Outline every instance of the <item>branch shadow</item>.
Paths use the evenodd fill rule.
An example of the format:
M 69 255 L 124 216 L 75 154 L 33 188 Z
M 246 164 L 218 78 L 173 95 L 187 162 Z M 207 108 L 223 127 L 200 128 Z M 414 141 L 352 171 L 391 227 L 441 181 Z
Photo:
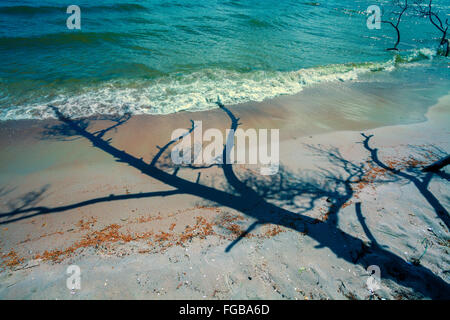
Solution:
M 34 208 L 44 197 L 44 195 L 51 186 L 47 184 L 37 190 L 28 192 L 17 198 L 13 200 L 9 200 L 6 204 L 9 210 L 8 215 L 13 216 L 21 213 L 29 208 Z M 11 191 L 9 191 L 4 194 L 5 195 Z M 0 214 L 0 218 L 3 216 Z
M 14 222 L 38 216 L 43 215 L 67 211 L 73 209 L 91 205 L 98 203 L 134 199 L 170 196 L 181 193 L 175 189 L 170 191 L 142 192 L 141 193 L 117 195 L 111 194 L 105 197 L 101 197 L 75 203 L 69 205 L 54 207 L 36 206 L 30 207 L 31 203 L 20 206 L 20 207 L 5 213 L 0 213 L 0 219 L 7 219 L 0 222 L 0 225 L 8 224 Z
M 320 168 L 316 171 L 295 174 L 283 168 L 277 176 L 261 179 L 251 175 L 237 176 L 230 161 L 225 161 L 220 165 L 226 180 L 227 190 L 222 190 L 199 183 L 199 178 L 194 182 L 178 177 L 176 173 L 169 173 L 159 168 L 156 164 L 168 146 L 181 138 L 181 136 L 162 147 L 153 159 L 148 163 L 114 147 L 111 143 L 111 139 L 103 139 L 105 131 L 89 132 L 89 120 L 73 120 L 66 117 L 55 107 L 50 106 L 62 124 L 49 128 L 46 135 L 69 138 L 75 136 L 89 140 L 93 146 L 111 155 L 117 162 L 125 163 L 138 170 L 143 174 L 171 186 L 174 190 L 160 192 L 114 196 L 95 199 L 57 208 L 21 208 L 17 213 L 29 213 L 35 210 L 34 215 L 59 212 L 98 202 L 180 194 L 189 194 L 238 211 L 255 220 L 240 236 L 229 244 L 225 251 L 228 252 L 248 234 L 262 224 L 275 224 L 302 233 L 307 225 L 308 235 L 320 244 L 316 248 L 327 247 L 339 258 L 361 266 L 366 269 L 373 264 L 386 271 L 384 278 L 400 285 L 410 288 L 419 295 L 439 299 L 450 297 L 450 285 L 422 265 L 413 266 L 378 244 L 363 220 L 360 204 L 356 206 L 356 214 L 366 234 L 371 241 L 370 246 L 358 238 L 344 232 L 337 227 L 338 214 L 341 209 L 354 195 L 352 185 L 364 181 L 365 163 L 356 164 L 344 159 L 337 149 L 324 150 L 310 145 L 310 150 L 321 154 L 337 166 L 339 171 L 328 168 Z M 239 125 L 239 119 L 219 101 L 219 106 L 231 120 L 230 131 L 223 150 L 223 159 L 229 160 L 234 141 L 234 132 Z M 329 204 L 328 212 L 322 221 L 304 214 L 316 207 L 318 201 L 324 197 Z M 371 157 L 376 164 L 379 160 L 375 150 Z M 366 138 L 364 146 L 369 149 L 367 136 L 362 135 Z M 11 217 L 14 213 L 4 213 L 1 215 Z M 29 217 L 16 218 L 10 222 Z M 303 197 L 306 201 L 296 201 Z M 394 174 L 391 179 L 397 179 Z
M 368 151 L 373 162 L 381 168 L 389 172 L 414 184 L 420 193 L 437 214 L 437 215 L 447 227 L 447 231 L 450 230 L 450 220 L 449 213 L 431 191 L 428 190 L 429 184 L 433 177 L 435 175 L 441 178 L 448 180 L 448 174 L 442 171 L 437 174 L 433 172 L 424 172 L 414 163 L 405 163 L 408 165 L 404 168 L 396 168 L 392 165 L 383 162 L 378 155 L 378 149 L 370 147 L 369 143 L 373 135 L 367 135 L 361 132 L 361 134 L 364 139 L 363 144 L 364 148 Z M 437 153 L 445 154 L 445 152 L 435 147 Z M 421 150 L 423 152 L 427 150 L 416 147 L 420 153 Z

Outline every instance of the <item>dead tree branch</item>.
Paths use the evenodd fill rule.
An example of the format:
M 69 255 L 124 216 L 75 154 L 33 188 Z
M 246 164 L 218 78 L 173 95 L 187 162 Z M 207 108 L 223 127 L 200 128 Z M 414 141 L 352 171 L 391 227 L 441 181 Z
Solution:
M 402 9 L 401 11 L 397 17 L 397 19 L 396 23 L 394 23 L 391 21 L 383 20 L 380 22 L 390 24 L 395 30 L 397 34 L 397 40 L 395 44 L 392 48 L 389 48 L 386 50 L 391 51 L 393 50 L 398 51 L 398 46 L 400 42 L 401 39 L 399 27 L 403 14 L 405 13 L 408 8 L 408 0 L 405 0 L 405 3 L 403 7 L 402 5 Z

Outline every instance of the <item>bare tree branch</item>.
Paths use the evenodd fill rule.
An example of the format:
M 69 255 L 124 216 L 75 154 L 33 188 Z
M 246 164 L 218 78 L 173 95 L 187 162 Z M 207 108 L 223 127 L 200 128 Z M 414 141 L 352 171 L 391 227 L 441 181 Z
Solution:
M 388 48 L 387 50 L 393 50 L 398 51 L 398 48 L 397 48 L 399 44 L 401 39 L 400 34 L 399 25 L 401 21 L 401 19 L 403 15 L 408 8 L 408 0 L 405 0 L 405 3 L 401 11 L 397 17 L 397 21 L 395 24 L 391 21 L 383 20 L 380 22 L 389 24 L 396 30 L 397 36 L 397 40 L 395 44 L 392 48 Z
M 444 48 L 444 53 L 443 55 L 447 57 L 449 54 L 449 40 L 447 36 L 449 24 L 448 19 L 445 20 L 445 24 L 439 16 L 438 12 L 433 11 L 433 5 L 432 0 L 429 0 L 427 4 L 424 0 L 416 0 L 415 3 L 414 10 L 420 15 L 424 17 L 428 17 L 429 20 L 434 27 L 439 30 L 442 34 L 439 46 Z

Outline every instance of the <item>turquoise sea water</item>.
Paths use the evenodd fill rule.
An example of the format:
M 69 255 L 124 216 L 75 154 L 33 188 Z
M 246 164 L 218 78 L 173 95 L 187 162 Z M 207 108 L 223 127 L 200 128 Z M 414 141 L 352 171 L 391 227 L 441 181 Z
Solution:
M 403 68 L 424 68 L 444 79 L 449 80 L 448 58 L 434 56 L 439 34 L 428 21 L 407 15 L 401 26 L 402 38 L 399 54 L 384 50 L 395 43 L 395 32 L 387 25 L 383 25 L 381 30 L 369 30 L 366 25 L 368 6 L 375 4 L 382 7 L 384 18 L 389 18 L 390 1 L 325 0 L 316 2 L 285 0 L 202 0 L 198 1 L 176 0 L 115 1 L 111 0 L 78 1 L 44 0 L 14 1 L 2 0 L 0 4 L 0 120 L 52 117 L 46 105 L 51 104 L 59 106 L 66 114 L 77 117 L 95 114 L 133 113 L 164 114 L 184 110 L 196 111 L 214 108 L 214 102 L 219 95 L 224 103 L 231 104 L 249 101 L 260 101 L 280 95 L 300 92 L 305 86 L 326 81 L 350 81 L 378 72 L 389 72 Z M 81 8 L 81 30 L 69 30 L 66 26 L 66 7 L 74 3 Z M 450 2 L 441 0 L 435 3 L 443 17 L 450 16 Z

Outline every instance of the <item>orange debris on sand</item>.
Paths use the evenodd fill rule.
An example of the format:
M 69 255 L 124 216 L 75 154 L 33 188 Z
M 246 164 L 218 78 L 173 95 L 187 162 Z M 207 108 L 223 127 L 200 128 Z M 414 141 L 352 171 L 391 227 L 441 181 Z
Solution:
M 8 254 L 1 255 L 2 261 L 1 265 L 4 265 L 8 267 L 13 267 L 20 264 L 24 261 L 24 258 L 20 258 L 16 252 L 12 248 Z

